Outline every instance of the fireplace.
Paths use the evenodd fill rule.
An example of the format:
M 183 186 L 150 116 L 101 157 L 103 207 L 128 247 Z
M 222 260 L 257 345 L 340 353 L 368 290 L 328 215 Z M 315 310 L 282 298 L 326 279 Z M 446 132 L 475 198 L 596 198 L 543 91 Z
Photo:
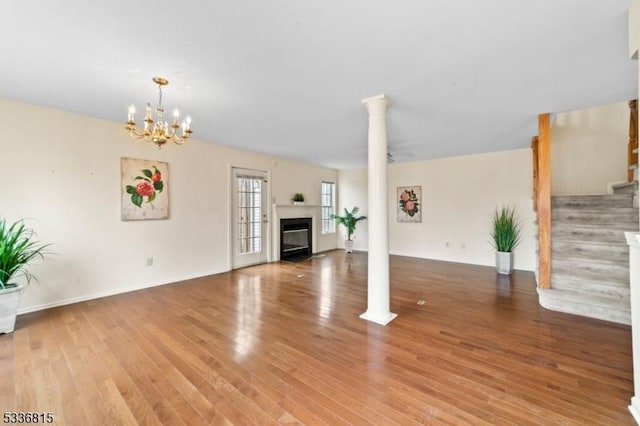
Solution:
M 312 218 L 308 217 L 302 217 L 298 218 L 294 218 L 280 219 L 280 260 L 291 260 L 306 259 L 312 255 Z

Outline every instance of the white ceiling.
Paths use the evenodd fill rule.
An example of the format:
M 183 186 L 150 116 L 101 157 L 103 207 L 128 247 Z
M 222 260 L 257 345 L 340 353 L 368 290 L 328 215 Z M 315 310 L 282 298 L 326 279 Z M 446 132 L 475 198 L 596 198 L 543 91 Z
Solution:
M 194 138 L 316 163 L 329 167 L 346 168 L 366 165 L 367 114 L 360 100 L 385 92 L 393 102 L 388 114 L 388 140 L 396 161 L 415 160 L 526 147 L 537 130 L 537 115 L 612 103 L 637 97 L 637 61 L 628 60 L 627 11 L 631 0 L 339 0 L 295 0 L 157 1 L 18 0 L 4 3 L 0 19 L 0 96 L 124 123 L 128 104 L 135 103 L 140 111 L 147 101 L 157 101 L 157 88 L 150 79 L 159 74 L 170 81 L 162 99 L 167 109 L 176 106 L 193 117 Z

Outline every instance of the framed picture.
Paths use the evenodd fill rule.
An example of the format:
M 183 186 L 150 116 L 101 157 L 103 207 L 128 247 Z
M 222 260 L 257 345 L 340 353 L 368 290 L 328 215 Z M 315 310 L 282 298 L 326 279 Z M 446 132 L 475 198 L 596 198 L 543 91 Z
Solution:
M 422 221 L 421 190 L 421 186 L 408 186 L 406 187 L 397 187 L 397 196 L 396 200 L 397 206 L 397 221 L 400 222 L 419 223 Z
M 129 158 L 121 158 L 121 218 L 124 221 L 169 219 L 168 167 L 168 163 L 164 162 Z

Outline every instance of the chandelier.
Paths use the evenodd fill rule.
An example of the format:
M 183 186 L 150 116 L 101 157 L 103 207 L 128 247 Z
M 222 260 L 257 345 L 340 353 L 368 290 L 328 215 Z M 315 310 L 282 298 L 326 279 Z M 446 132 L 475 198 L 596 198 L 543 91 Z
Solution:
M 162 105 L 162 87 L 168 85 L 169 81 L 162 77 L 153 77 L 153 82 L 158 85 L 159 93 L 159 100 L 155 110 L 155 121 L 152 117 L 152 108 L 150 103 L 147 103 L 143 130 L 139 130 L 136 126 L 134 117 L 135 109 L 134 105 L 130 106 L 128 112 L 128 119 L 126 127 L 131 137 L 155 143 L 159 149 L 168 141 L 172 141 L 178 145 L 182 145 L 189 139 L 192 132 L 191 127 L 191 119 L 189 115 L 179 125 L 180 114 L 177 109 L 174 110 L 171 124 L 163 118 L 165 111 Z M 181 136 L 176 132 L 182 127 Z

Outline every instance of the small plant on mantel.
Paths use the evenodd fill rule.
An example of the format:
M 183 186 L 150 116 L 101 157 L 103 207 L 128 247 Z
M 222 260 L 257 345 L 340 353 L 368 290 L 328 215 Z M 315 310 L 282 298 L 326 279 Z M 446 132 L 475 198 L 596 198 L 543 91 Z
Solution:
M 296 204 L 303 204 L 305 200 L 304 195 L 301 193 L 295 193 L 292 199 L 293 203 Z

